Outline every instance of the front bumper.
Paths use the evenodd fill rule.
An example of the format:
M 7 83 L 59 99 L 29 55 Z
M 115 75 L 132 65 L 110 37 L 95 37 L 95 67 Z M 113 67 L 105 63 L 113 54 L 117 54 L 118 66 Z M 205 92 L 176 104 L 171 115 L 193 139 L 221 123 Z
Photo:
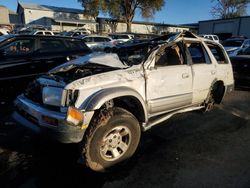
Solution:
M 88 112 L 84 113 L 84 125 L 80 127 L 78 126 L 73 126 L 69 124 L 66 120 L 66 113 L 58 112 L 47 109 L 38 104 L 33 102 L 21 95 L 22 96 L 18 96 L 15 102 L 16 110 L 12 115 L 15 120 L 22 125 L 30 129 L 34 132 L 62 143 L 77 143 L 81 141 L 92 117 L 95 112 Z M 51 125 L 44 121 L 44 117 L 52 119 L 56 121 L 58 125 Z

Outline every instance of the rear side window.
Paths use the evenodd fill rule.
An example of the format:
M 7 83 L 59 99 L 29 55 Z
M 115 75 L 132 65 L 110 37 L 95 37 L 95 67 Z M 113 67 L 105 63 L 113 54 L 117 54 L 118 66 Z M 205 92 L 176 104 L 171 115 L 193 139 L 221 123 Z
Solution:
M 92 42 L 93 37 L 92 39 L 92 37 L 87 37 L 82 40 L 85 42 Z
M 216 36 L 213 36 L 214 40 L 218 40 L 220 39 Z
M 107 38 L 101 37 L 94 37 L 94 42 L 106 42 L 107 40 Z
M 122 35 L 118 36 L 118 39 L 128 39 L 130 38 L 126 35 Z
M 64 45 L 63 41 L 62 41 L 58 39 L 40 39 L 40 51 L 44 53 L 48 52 L 52 52 L 65 51 L 66 49 L 65 45 Z
M 186 42 L 186 47 L 187 47 L 192 59 L 193 64 L 210 64 L 211 62 L 206 51 L 202 45 L 201 43 L 197 42 Z
M 207 36 L 208 39 L 213 40 L 213 37 L 211 36 Z
M 76 36 L 80 36 L 82 34 L 80 32 L 76 32 L 72 35 L 75 37 Z
M 210 43 L 206 43 L 209 48 L 217 61 L 217 63 L 221 64 L 225 64 L 229 62 L 227 61 L 224 53 L 220 46 Z
M 38 32 L 34 35 L 43 35 L 43 32 Z
M 88 51 L 90 50 L 82 41 L 78 40 L 66 40 L 66 44 L 69 49 L 72 50 L 84 50 Z
M 7 56 L 16 55 L 23 55 L 31 53 L 34 51 L 35 40 L 33 39 L 20 39 L 12 42 L 6 46 L 5 46 L 1 48 Z
M 114 39 L 129 39 L 128 35 L 111 35 L 111 38 Z
M 45 32 L 45 35 L 52 35 L 52 33 L 50 32 Z

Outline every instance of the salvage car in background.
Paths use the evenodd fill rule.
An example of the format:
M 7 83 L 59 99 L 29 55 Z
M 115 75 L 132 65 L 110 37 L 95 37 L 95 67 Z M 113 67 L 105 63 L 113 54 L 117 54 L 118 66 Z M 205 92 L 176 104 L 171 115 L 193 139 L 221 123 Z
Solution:
M 130 40 L 134 39 L 134 35 L 130 34 L 118 33 L 114 33 L 109 35 L 113 40 L 117 40 L 121 42 L 128 42 L 126 41 Z
M 219 43 L 220 41 L 218 36 L 217 35 L 207 34 L 200 34 L 202 35 L 198 35 L 204 38 L 206 38 L 214 41 Z
M 233 57 L 230 57 L 232 63 L 234 75 L 235 81 L 235 86 L 239 88 L 243 88 L 250 89 L 250 47 L 248 47 L 240 53 L 241 54 Z
M 2 37 L 0 41 L 0 94 L 1 98 L 0 99 L 2 105 L 12 100 L 26 87 L 28 82 L 32 81 L 35 77 L 57 66 L 70 60 L 75 58 L 80 55 L 85 55 L 91 51 L 84 43 L 81 39 L 75 39 L 67 37 L 41 36 L 29 35 L 7 35 L 9 36 Z
M 16 101 L 16 110 L 13 116 L 19 123 L 63 143 L 80 143 L 81 148 L 80 156 L 88 167 L 96 171 L 105 171 L 116 164 L 128 159 L 134 154 L 140 140 L 141 133 L 166 120 L 175 114 L 195 110 L 209 111 L 215 103 L 219 104 L 227 92 L 232 91 L 234 84 L 232 69 L 230 61 L 223 47 L 219 44 L 210 40 L 203 39 L 189 32 L 185 32 L 174 35 L 169 35 L 140 44 L 133 45 L 118 49 L 117 54 L 107 53 L 92 53 L 55 68 L 45 75 L 37 79 L 29 86 L 24 94 L 19 96 Z
M 118 41 L 116 40 L 112 40 L 112 38 L 104 36 L 94 35 L 88 35 L 90 36 L 86 36 L 82 38 L 86 45 L 94 51 L 101 51 L 110 52 L 112 48 L 116 45 Z
M 241 37 L 242 38 L 238 38 L 234 37 L 235 38 L 230 38 L 222 42 L 223 45 L 227 52 L 230 57 L 236 56 L 242 52 L 243 51 L 250 46 L 250 39 L 246 39 Z

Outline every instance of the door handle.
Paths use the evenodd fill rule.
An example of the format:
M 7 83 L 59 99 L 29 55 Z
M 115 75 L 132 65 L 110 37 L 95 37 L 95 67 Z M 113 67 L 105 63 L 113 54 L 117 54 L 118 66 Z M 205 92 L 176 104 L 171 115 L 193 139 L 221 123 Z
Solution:
M 49 63 L 47 64 L 52 63 L 55 61 L 51 60 L 47 60 L 46 63 Z
M 189 74 L 187 73 L 183 73 L 182 76 L 183 79 L 188 78 L 189 78 Z
M 216 72 L 217 71 L 213 70 L 211 72 L 212 75 L 216 74 Z

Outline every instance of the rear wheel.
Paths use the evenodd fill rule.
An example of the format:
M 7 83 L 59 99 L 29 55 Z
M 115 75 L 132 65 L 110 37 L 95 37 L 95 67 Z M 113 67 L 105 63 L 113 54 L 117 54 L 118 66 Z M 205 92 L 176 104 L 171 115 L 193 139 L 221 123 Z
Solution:
M 212 88 L 205 103 L 205 112 L 209 111 L 213 109 L 215 104 L 220 104 L 224 95 L 225 89 L 224 85 L 219 82 L 220 83 L 215 83 Z
M 88 167 L 95 171 L 106 171 L 111 167 L 131 157 L 134 153 L 139 143 L 141 133 L 139 124 L 136 118 L 129 112 L 121 108 L 109 108 L 111 109 L 101 111 L 93 120 L 90 128 L 87 132 L 83 142 L 83 152 L 82 154 Z

